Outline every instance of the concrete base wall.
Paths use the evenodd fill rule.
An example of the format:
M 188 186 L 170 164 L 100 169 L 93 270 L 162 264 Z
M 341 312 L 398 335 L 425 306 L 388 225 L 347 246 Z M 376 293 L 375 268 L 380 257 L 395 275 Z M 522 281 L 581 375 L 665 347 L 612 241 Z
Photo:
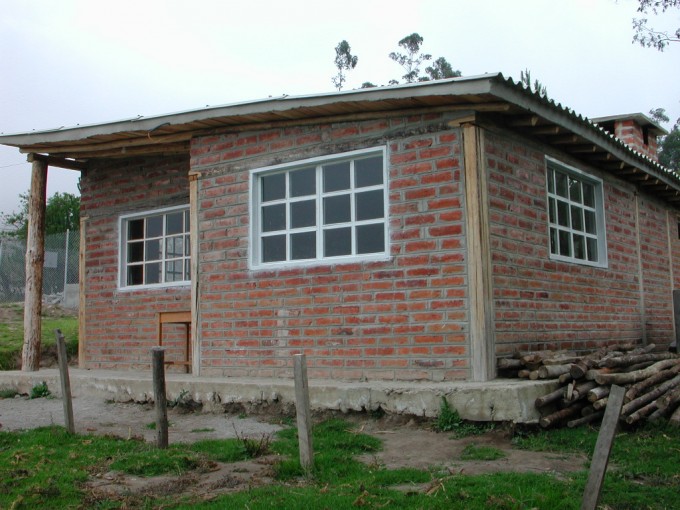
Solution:
M 534 406 L 535 399 L 556 389 L 557 383 L 552 381 L 500 380 L 484 383 L 462 382 L 419 383 L 373 382 L 368 383 L 313 380 L 310 384 L 310 404 L 313 410 L 362 411 L 376 411 L 380 409 L 388 413 L 432 417 L 438 416 L 442 397 L 466 420 L 481 421 L 507 421 L 519 423 L 534 423 L 540 417 Z M 204 405 L 205 411 L 219 411 L 232 404 L 240 404 L 248 407 L 273 405 L 294 406 L 294 382 L 288 379 L 248 378 L 207 378 L 167 373 L 166 378 L 167 396 L 170 401 L 183 394 Z M 144 402 L 153 400 L 151 373 L 70 369 L 70 376 L 73 396 L 94 395 L 110 400 Z M 59 375 L 55 368 L 34 372 L 9 371 L 0 373 L 0 388 L 15 388 L 22 393 L 29 393 L 33 386 L 45 380 L 52 392 L 58 396 L 60 390 Z

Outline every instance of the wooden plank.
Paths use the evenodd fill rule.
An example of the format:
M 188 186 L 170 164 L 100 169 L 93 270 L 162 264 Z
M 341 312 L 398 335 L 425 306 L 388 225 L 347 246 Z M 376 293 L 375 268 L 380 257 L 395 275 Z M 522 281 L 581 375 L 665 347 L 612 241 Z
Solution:
M 189 176 L 190 220 L 190 269 L 191 291 L 191 325 L 192 351 L 192 373 L 196 376 L 200 376 L 201 357 L 199 331 L 199 281 L 199 230 L 198 181 L 200 174 L 196 172 L 190 172 Z
M 151 349 L 152 359 L 152 374 L 154 398 L 154 403 L 156 418 L 157 448 L 165 450 L 168 446 L 168 429 L 167 406 L 165 377 L 164 356 L 165 348 L 156 346 Z
M 312 431 L 307 373 L 306 356 L 303 354 L 297 354 L 293 356 L 294 358 L 294 373 L 297 425 L 298 431 L 300 462 L 304 470 L 308 471 L 313 468 L 313 454 Z
M 70 381 L 65 340 L 63 335 L 60 329 L 56 329 L 55 332 L 60 378 L 61 390 L 63 405 L 65 427 L 70 434 L 75 434 L 75 429 Z
M 495 378 L 495 343 L 490 241 L 487 178 L 483 154 L 483 131 L 473 124 L 464 124 L 463 130 L 464 164 L 465 168 L 466 222 L 467 251 L 470 305 L 470 328 L 471 380 L 481 382 Z
M 621 386 L 613 385 L 611 389 L 602 423 L 596 444 L 589 475 L 586 485 L 582 502 L 581 510 L 596 510 L 608 463 L 613 441 L 617 428 L 623 402 L 625 392 L 625 388 Z
M 24 342 L 22 352 L 22 371 L 38 371 L 40 360 L 42 295 L 43 281 L 45 212 L 46 208 L 46 189 L 48 168 L 45 162 L 37 160 L 32 163 L 31 186 L 28 207 L 28 222 L 26 260 L 26 276 L 24 322 Z
M 86 237 L 87 217 L 81 215 L 80 220 L 80 234 L 79 257 L 79 298 L 78 321 L 78 364 L 81 369 L 86 368 L 85 349 L 87 340 L 86 335 L 86 301 L 85 297 L 86 281 Z
M 87 169 L 87 163 L 70 159 L 33 153 L 32 153 L 27 156 L 27 161 L 32 163 L 37 160 L 44 161 L 48 166 L 80 171 Z

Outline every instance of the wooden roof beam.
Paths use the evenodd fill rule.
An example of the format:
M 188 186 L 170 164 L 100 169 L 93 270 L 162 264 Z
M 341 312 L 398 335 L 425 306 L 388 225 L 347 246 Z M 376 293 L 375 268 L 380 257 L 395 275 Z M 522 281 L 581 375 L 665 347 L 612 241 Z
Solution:
M 38 161 L 45 162 L 48 166 L 80 171 L 84 170 L 88 167 L 85 162 L 64 158 L 33 153 L 30 153 L 27 157 L 27 161 L 31 163 Z
M 540 118 L 536 115 L 532 115 L 528 116 L 522 116 L 515 119 L 511 120 L 508 124 L 513 127 L 532 127 L 538 125 Z

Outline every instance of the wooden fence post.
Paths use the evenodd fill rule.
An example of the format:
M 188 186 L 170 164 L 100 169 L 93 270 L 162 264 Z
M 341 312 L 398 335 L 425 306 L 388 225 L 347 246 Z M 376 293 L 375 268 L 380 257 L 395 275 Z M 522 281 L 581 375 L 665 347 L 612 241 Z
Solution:
M 312 439 L 308 381 L 307 374 L 306 355 L 297 353 L 294 357 L 294 374 L 297 424 L 301 467 L 308 472 L 313 468 L 313 448 Z
M 61 391 L 63 403 L 65 425 L 68 432 L 74 435 L 75 429 L 69 373 L 65 341 L 64 337 L 60 329 L 56 329 L 55 331 L 61 387 Z
M 168 427 L 167 408 L 164 357 L 165 348 L 156 346 L 151 349 L 152 355 L 152 371 L 154 398 L 154 402 L 156 414 L 157 447 L 165 450 L 168 446 Z
M 595 448 L 581 506 L 581 510 L 595 510 L 597 507 L 606 470 L 608 463 L 614 437 L 617 428 L 625 393 L 625 388 L 617 385 L 612 385 L 609 395 L 604 417 L 602 423 Z

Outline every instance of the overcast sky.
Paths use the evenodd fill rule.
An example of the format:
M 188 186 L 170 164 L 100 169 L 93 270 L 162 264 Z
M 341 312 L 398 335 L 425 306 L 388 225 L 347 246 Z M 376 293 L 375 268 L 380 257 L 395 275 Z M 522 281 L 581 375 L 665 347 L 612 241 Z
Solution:
M 422 49 L 436 57 L 443 56 L 466 76 L 498 71 L 519 80 L 521 70 L 527 69 L 547 87 L 550 98 L 588 117 L 648 111 L 652 107 L 664 107 L 673 121 L 680 116 L 680 43 L 662 53 L 631 43 L 637 0 L 428 0 L 260 1 L 200 0 L 186 1 L 118 0 L 111 2 L 64 0 L 3 0 L 0 21 L 0 133 L 7 134 L 154 115 L 286 94 L 297 95 L 332 91 L 334 47 L 345 38 L 359 58 L 358 66 L 349 76 L 345 89 L 358 88 L 364 80 L 383 85 L 404 71 L 387 57 L 401 38 L 415 31 L 425 38 Z M 0 213 L 18 209 L 18 195 L 30 186 L 30 166 L 18 150 L 0 146 Z M 57 191 L 77 193 L 78 172 L 51 168 L 48 179 L 48 196 Z M 655 22 L 660 29 L 680 26 L 680 12 L 676 10 Z

